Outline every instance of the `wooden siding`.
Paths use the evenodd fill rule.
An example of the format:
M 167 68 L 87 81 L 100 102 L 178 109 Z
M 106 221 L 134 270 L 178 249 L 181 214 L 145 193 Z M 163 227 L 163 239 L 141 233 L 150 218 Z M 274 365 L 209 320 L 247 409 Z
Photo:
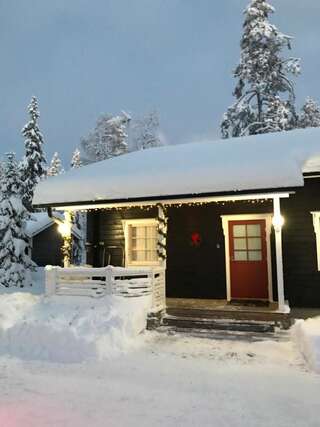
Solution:
M 88 215 L 88 263 L 96 267 L 103 267 L 110 264 L 116 266 L 124 266 L 125 241 L 122 220 L 129 219 L 152 218 L 157 218 L 157 207 L 150 209 L 133 208 L 125 210 L 111 210 L 91 211 Z
M 268 213 L 273 213 L 273 202 L 269 200 L 256 202 L 230 202 L 195 205 L 172 206 L 167 209 L 168 221 L 166 291 L 168 297 L 201 298 L 226 299 L 225 252 L 221 215 Z M 306 179 L 305 187 L 297 190 L 290 198 L 281 200 L 281 207 L 285 222 L 283 230 L 283 247 L 285 294 L 291 306 L 302 307 L 320 307 L 320 273 L 317 269 L 316 242 L 312 219 L 311 211 L 320 210 L 320 179 Z M 157 208 L 148 209 L 132 208 L 124 210 L 91 211 L 88 216 L 88 237 L 92 250 L 90 263 L 97 267 L 105 266 L 109 260 L 112 265 L 123 266 L 124 237 L 122 225 L 122 219 L 149 218 L 156 218 Z M 277 300 L 277 290 L 274 241 L 274 232 L 271 237 L 273 297 Z M 191 237 L 195 233 L 199 233 L 201 240 L 200 245 L 193 245 Z
M 37 235 L 33 237 L 32 259 L 38 266 L 55 265 L 62 266 L 62 259 L 61 248 L 63 244 L 63 240 L 61 236 L 57 230 L 57 226 L 58 225 L 54 224 Z
M 281 202 L 282 213 L 285 218 L 285 224 L 283 230 L 283 246 L 285 295 L 292 306 L 299 307 L 320 307 L 320 273 L 317 268 L 316 237 L 314 231 L 311 211 L 320 211 L 320 178 L 309 178 L 305 180 L 305 187 L 297 190 L 295 195 Z
M 262 213 L 272 212 L 272 203 L 267 201 L 260 203 L 237 202 L 213 203 L 205 205 L 194 206 L 170 207 L 168 211 L 167 265 L 167 296 L 174 298 L 180 297 L 187 298 L 226 298 L 225 248 L 224 238 L 221 215 L 235 214 Z M 199 233 L 201 240 L 200 244 L 196 246 L 192 244 L 192 237 L 193 233 Z

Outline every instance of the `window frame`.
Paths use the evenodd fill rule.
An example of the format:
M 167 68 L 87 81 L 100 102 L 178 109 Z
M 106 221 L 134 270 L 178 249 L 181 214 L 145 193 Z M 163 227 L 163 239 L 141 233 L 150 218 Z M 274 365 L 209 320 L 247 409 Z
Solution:
M 312 212 L 311 212 L 313 219 L 313 224 L 314 230 L 316 237 L 316 242 L 317 262 L 317 270 L 320 271 L 320 211 L 314 211 Z
M 127 267 L 156 266 L 160 266 L 160 261 L 159 256 L 156 261 L 132 261 L 130 252 L 129 243 L 129 226 L 155 226 L 158 234 L 158 223 L 157 219 L 153 218 L 144 218 L 142 219 L 128 219 L 122 221 L 124 230 L 125 242 L 125 266 Z M 155 241 L 158 241 L 157 237 Z

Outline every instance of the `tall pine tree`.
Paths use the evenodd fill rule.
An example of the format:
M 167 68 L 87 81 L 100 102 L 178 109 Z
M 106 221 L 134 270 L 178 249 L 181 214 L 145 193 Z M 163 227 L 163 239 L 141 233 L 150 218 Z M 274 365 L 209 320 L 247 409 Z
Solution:
M 300 71 L 300 61 L 295 58 L 283 58 L 283 49 L 291 49 L 291 37 L 282 33 L 273 25 L 269 21 L 269 15 L 274 12 L 274 8 L 264 0 L 252 0 L 244 12 L 245 17 L 241 42 L 241 51 L 240 62 L 233 75 L 239 80 L 234 91 L 236 102 L 230 107 L 224 115 L 221 128 L 223 138 L 251 135 L 291 129 L 297 126 L 297 115 L 295 111 L 295 96 L 293 82 L 289 79 L 290 74 L 296 76 Z
M 70 164 L 71 168 L 74 169 L 80 168 L 82 166 L 81 155 L 80 151 L 77 147 L 73 153 L 72 158 Z
M 73 221 L 77 228 L 79 232 L 79 238 L 74 236 L 73 237 L 72 253 L 73 261 L 74 265 L 80 265 L 85 263 L 86 253 L 86 249 L 85 245 L 86 241 L 87 217 L 86 212 L 79 211 L 74 213 Z M 77 147 L 73 154 L 71 161 L 71 169 L 79 169 L 82 165 L 80 154 L 80 152 Z
M 95 129 L 86 137 L 81 139 L 81 146 L 88 159 L 88 162 L 94 162 L 110 158 L 124 154 L 128 151 L 128 128 L 131 118 L 127 113 L 122 112 L 122 114 L 117 116 L 112 116 L 108 114 L 101 116 L 97 121 Z
M 307 99 L 305 103 L 302 108 L 302 112 L 299 118 L 299 127 L 301 128 L 316 127 L 320 127 L 320 107 L 318 103 L 311 98 L 307 98 Z
M 22 196 L 25 190 L 23 179 L 23 171 L 16 162 L 14 153 L 8 153 L 5 164 L 3 177 L 1 181 L 0 204 L 0 284 L 7 287 L 14 286 L 22 287 L 26 285 L 31 285 L 31 278 L 30 271 L 34 269 L 34 265 L 30 258 L 25 251 L 28 246 L 28 237 L 26 233 L 26 226 L 30 215 L 26 208 L 22 202 Z
M 150 113 L 145 115 L 142 119 L 135 120 L 133 125 L 134 141 L 134 149 L 138 150 L 142 150 L 150 148 L 157 147 L 162 145 L 159 134 L 159 116 L 157 112 L 151 111 Z
M 47 170 L 47 176 L 55 176 L 65 172 L 64 171 L 58 152 L 55 152 L 50 163 L 50 165 L 48 169 Z
M 38 125 L 39 114 L 37 98 L 33 96 L 30 104 L 28 107 L 28 111 L 30 118 L 29 122 L 26 124 L 22 130 L 22 134 L 25 139 L 25 155 L 22 162 L 23 174 L 23 178 L 25 185 L 25 192 L 23 196 L 23 201 L 28 210 L 31 211 L 32 207 L 32 202 L 35 186 L 46 173 L 46 161 L 43 148 L 44 140 Z

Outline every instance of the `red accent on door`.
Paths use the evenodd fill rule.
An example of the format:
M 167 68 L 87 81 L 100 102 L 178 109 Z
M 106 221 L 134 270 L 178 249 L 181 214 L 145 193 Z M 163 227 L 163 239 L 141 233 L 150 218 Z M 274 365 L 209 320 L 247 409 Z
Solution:
M 230 264 L 231 294 L 231 299 L 268 299 L 268 266 L 266 236 L 266 220 L 239 220 L 237 221 L 229 221 L 229 242 Z

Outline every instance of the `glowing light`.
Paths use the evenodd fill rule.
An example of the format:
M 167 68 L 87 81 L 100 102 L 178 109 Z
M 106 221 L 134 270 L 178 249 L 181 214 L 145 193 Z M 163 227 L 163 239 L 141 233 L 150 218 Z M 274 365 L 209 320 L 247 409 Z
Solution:
M 285 221 L 283 216 L 279 215 L 275 215 L 274 217 L 273 215 L 272 223 L 275 229 L 279 229 L 283 226 Z
M 71 235 L 71 228 L 70 224 L 66 223 L 60 223 L 58 226 L 58 230 L 60 234 L 64 237 L 67 237 Z

